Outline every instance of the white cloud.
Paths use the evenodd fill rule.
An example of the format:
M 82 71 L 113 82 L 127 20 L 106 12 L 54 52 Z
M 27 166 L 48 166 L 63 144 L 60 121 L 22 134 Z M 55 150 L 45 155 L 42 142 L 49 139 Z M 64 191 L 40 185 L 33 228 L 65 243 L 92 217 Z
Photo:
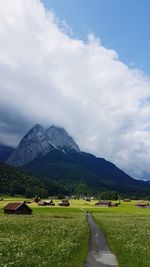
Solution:
M 11 143 L 15 142 L 16 138 L 21 137 L 32 124 L 39 122 L 47 126 L 53 123 L 62 126 L 68 130 L 78 143 L 82 150 L 88 151 L 112 161 L 129 173 L 135 177 L 142 177 L 143 172 L 150 172 L 150 106 L 149 102 L 150 92 L 150 80 L 136 69 L 131 69 L 118 59 L 117 53 L 102 46 L 101 42 L 92 35 L 88 35 L 88 43 L 74 39 L 67 34 L 68 28 L 64 22 L 60 24 L 52 12 L 48 12 L 39 0 L 7 0 L 0 0 L 0 103 L 1 111 L 0 123 L 1 132 L 0 138 L 4 141 L 5 135 L 5 142 Z M 19 127 L 24 121 L 25 127 Z M 1 126 L 7 123 L 7 127 L 1 127 Z

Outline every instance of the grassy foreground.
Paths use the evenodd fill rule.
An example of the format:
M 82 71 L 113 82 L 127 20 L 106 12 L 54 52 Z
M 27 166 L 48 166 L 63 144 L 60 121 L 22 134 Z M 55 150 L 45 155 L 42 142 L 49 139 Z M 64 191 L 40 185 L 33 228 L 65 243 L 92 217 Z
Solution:
M 120 267 L 150 267 L 150 255 L 149 251 L 150 245 L 150 209 L 139 209 L 133 206 L 133 202 L 121 206 L 116 209 L 112 209 L 105 211 L 104 209 L 98 212 L 94 212 L 93 216 L 96 221 L 100 226 L 104 233 L 113 252 L 116 254 Z
M 4 201 L 0 201 L 0 267 L 58 267 L 83 267 L 87 253 L 88 245 L 88 228 L 83 211 L 88 211 L 92 212 L 94 218 L 104 232 L 110 246 L 117 257 L 120 267 L 150 267 L 150 255 L 149 251 L 150 245 L 150 208 L 146 209 L 140 209 L 135 207 L 136 200 L 129 203 L 121 202 L 121 205 L 116 208 L 105 208 L 95 207 L 95 201 L 87 203 L 83 200 L 71 200 L 71 207 L 58 207 L 58 200 L 55 199 L 56 207 L 40 207 L 35 203 L 29 204 L 33 211 L 33 215 L 29 216 L 8 216 L 3 214 L 2 207 L 9 202 L 25 200 L 21 198 L 8 198 L 4 197 Z
M 85 259 L 86 259 L 88 243 L 88 227 L 83 213 L 75 208 L 60 208 L 54 207 L 46 208 L 38 207 L 33 204 L 33 215 L 4 215 L 1 208 L 0 221 L 0 266 L 3 267 L 59 267 L 83 267 Z

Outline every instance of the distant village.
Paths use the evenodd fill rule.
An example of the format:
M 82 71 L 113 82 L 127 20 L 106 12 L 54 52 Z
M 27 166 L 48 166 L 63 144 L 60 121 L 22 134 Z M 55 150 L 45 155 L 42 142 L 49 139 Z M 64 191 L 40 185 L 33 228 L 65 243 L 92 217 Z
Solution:
M 58 202 L 55 203 L 55 199 L 56 201 L 57 197 L 52 197 L 47 200 L 43 200 L 39 197 L 36 196 L 34 199 L 30 200 L 26 200 L 22 202 L 11 202 L 6 205 L 3 207 L 4 213 L 5 214 L 22 214 L 26 215 L 28 214 L 32 214 L 32 209 L 30 208 L 30 204 L 35 203 L 39 206 L 45 206 L 43 207 L 50 206 L 56 206 L 69 207 L 70 205 L 71 198 L 67 197 Z M 105 207 L 103 208 L 110 207 L 117 207 L 122 204 L 120 203 L 123 202 L 129 202 L 132 200 L 128 199 L 125 199 L 117 201 L 103 200 L 99 200 L 93 205 L 96 207 Z M 138 208 L 150 208 L 150 204 L 148 201 L 144 200 L 140 201 L 139 201 L 134 205 Z M 86 201 L 85 202 L 85 204 L 94 200 L 94 197 L 83 197 L 82 200 Z M 75 200 L 80 200 L 80 198 L 78 198 L 74 196 L 72 196 L 72 199 Z M 0 201 L 4 201 L 3 197 L 2 199 L 1 197 Z

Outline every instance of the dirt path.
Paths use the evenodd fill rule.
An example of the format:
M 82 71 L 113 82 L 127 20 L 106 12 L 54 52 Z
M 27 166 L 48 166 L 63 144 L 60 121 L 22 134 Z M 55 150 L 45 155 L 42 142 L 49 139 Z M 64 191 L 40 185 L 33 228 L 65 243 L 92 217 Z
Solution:
M 109 248 L 106 240 L 103 234 L 99 228 L 99 227 L 94 221 L 91 215 L 92 214 L 87 213 L 87 218 L 90 230 L 90 237 L 89 246 L 89 250 L 85 266 L 83 267 L 119 267 L 115 255 L 113 254 L 112 253 Z

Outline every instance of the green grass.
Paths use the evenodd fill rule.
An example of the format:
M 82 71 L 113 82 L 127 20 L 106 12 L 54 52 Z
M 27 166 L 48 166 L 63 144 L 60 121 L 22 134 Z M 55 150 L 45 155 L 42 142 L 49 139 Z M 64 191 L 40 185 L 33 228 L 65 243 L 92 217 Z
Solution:
M 0 267 L 7 267 L 49 267 L 83 267 L 87 255 L 88 239 L 88 228 L 84 213 L 82 213 L 80 209 L 75 207 L 70 208 L 62 207 L 38 207 L 37 204 L 31 204 L 33 211 L 33 215 L 4 215 L 1 208 L 0 219 Z M 5 200 L 0 202 L 0 206 L 3 207 L 10 199 L 3 199 Z M 15 199 L 11 199 L 11 202 L 17 200 Z
M 40 207 L 35 203 L 29 204 L 33 211 L 33 216 L 7 216 L 3 214 L 2 207 L 9 202 L 26 200 L 20 196 L 12 198 L 8 196 L 4 196 L 4 200 L 0 202 L 0 267 L 48 267 L 83 267 L 86 258 L 88 246 L 88 228 L 83 211 L 90 211 L 98 224 L 105 234 L 111 248 L 117 257 L 120 267 L 150 267 L 150 255 L 149 251 L 150 245 L 150 208 L 146 209 L 135 208 L 136 201 L 132 201 L 128 203 L 122 202 L 119 207 L 105 208 L 95 207 L 95 201 L 87 202 L 83 200 L 70 200 L 70 207 L 58 207 L 59 200 L 54 200 L 56 206 L 52 207 Z
M 93 216 L 96 221 L 100 226 L 104 233 L 113 252 L 116 254 L 120 267 L 150 267 L 150 255 L 149 251 L 150 245 L 150 208 L 142 209 L 134 207 L 135 202 L 131 203 L 124 203 L 118 208 L 114 208 L 100 209 L 98 213 L 93 209 Z

